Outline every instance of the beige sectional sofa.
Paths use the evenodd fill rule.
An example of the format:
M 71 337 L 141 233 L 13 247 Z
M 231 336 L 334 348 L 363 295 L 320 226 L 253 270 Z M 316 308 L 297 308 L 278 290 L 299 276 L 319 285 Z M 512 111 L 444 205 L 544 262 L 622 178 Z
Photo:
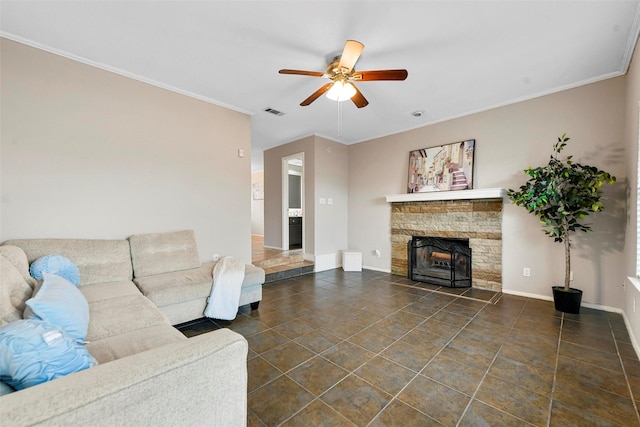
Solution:
M 42 256 L 52 254 L 64 255 L 77 265 L 81 274 L 79 289 L 88 301 L 90 314 L 86 348 L 98 362 L 98 366 L 0 397 L 0 419 L 3 425 L 199 425 L 242 426 L 246 424 L 247 342 L 242 336 L 225 328 L 187 339 L 171 325 L 202 317 L 208 291 L 203 283 L 208 279 L 210 291 L 212 263 L 200 265 L 192 231 L 181 232 L 134 236 L 127 240 L 44 239 L 9 240 L 0 247 L 0 325 L 19 319 L 36 284 L 28 273 L 29 263 Z M 260 302 L 264 271 L 248 265 L 240 304 Z

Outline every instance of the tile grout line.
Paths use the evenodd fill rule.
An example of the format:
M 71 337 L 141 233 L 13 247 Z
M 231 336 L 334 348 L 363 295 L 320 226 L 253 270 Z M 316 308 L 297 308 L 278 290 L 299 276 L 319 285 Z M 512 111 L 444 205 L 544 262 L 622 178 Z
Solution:
M 565 313 L 563 312 L 560 319 L 560 326 L 559 335 L 557 341 L 556 359 L 555 361 L 553 373 L 552 387 L 550 395 L 550 399 L 548 407 L 547 423 L 546 426 L 549 427 L 551 423 L 552 411 L 557 380 L 558 367 L 560 354 L 560 350 L 562 342 L 562 336 L 564 327 L 565 319 Z
M 607 320 L 616 350 L 617 355 L 620 362 L 627 387 L 637 420 L 640 425 L 640 414 L 638 410 L 638 406 L 634 397 L 633 390 L 630 383 L 629 379 L 629 375 L 627 373 L 619 347 L 611 323 L 610 319 L 607 315 Z
M 403 365 L 403 367 L 417 373 L 408 381 L 392 398 L 376 415 L 368 424 L 369 425 L 375 419 L 396 400 L 401 402 L 422 414 L 438 422 L 440 421 L 434 419 L 434 418 L 411 405 L 398 399 L 398 396 L 424 371 L 425 367 L 429 365 L 462 331 L 484 308 L 483 307 L 461 327 L 455 335 L 449 339 L 446 344 L 441 347 L 418 372 Z M 437 311 L 422 322 L 400 337 L 397 341 L 398 341 L 416 329 L 422 324 L 443 310 L 448 306 L 454 303 L 459 296 L 455 296 L 453 300 L 446 304 Z M 449 386 L 431 378 L 428 378 L 433 381 L 457 392 L 459 391 L 450 387 Z M 396 363 L 382 355 L 381 353 L 394 344 L 392 344 L 381 351 L 378 355 L 388 361 Z M 442 293 L 438 293 L 450 296 L 453 294 Z
M 430 316 L 425 318 L 419 323 L 397 339 L 391 344 L 387 346 L 377 353 L 375 353 L 370 350 L 348 340 L 354 336 L 372 327 L 378 323 L 391 316 L 400 312 L 405 308 L 411 305 L 424 297 L 429 295 L 431 292 L 428 294 L 423 296 L 414 301 L 396 309 L 396 310 L 361 330 L 343 339 L 329 348 L 335 347 L 342 343 L 347 342 L 366 351 L 370 352 L 374 354 L 372 358 L 364 362 L 351 371 L 346 371 L 349 373 L 343 378 L 334 384 L 328 389 L 323 392 L 322 395 L 327 393 L 352 375 L 363 381 L 387 395 L 391 396 L 389 402 L 366 424 L 369 424 L 383 412 L 396 398 L 420 373 L 424 367 L 420 371 L 416 371 L 387 358 L 380 353 L 382 353 L 398 341 L 416 329 L 434 315 L 441 311 L 446 307 L 455 302 L 458 296 L 454 296 L 450 294 L 445 294 L 449 296 L 453 296 L 453 299 L 438 310 L 437 312 Z M 392 395 L 385 391 L 380 389 L 375 385 L 365 379 L 358 376 L 355 372 L 371 360 L 378 356 L 390 362 L 416 373 L 413 377 L 396 395 Z M 321 396 L 315 397 L 314 395 L 314 400 L 305 405 L 298 411 L 284 421 L 285 422 L 302 411 L 317 399 L 322 401 Z M 318 352 L 315 356 L 307 360 L 307 361 L 317 357 L 320 357 L 329 362 L 342 369 L 345 368 L 324 357 Z M 313 395 L 312 392 L 287 375 L 287 373 L 282 373 L 285 376 L 308 392 Z M 475 316 L 462 326 L 460 329 L 449 341 L 445 346 L 454 339 Z M 410 407 L 433 420 L 432 417 L 415 408 L 407 404 Z M 425 366 L 443 350 L 441 348 L 429 361 Z M 257 390 L 276 380 L 274 379 L 255 390 Z M 406 312 L 415 316 L 424 317 L 408 312 Z M 333 411 L 338 412 L 329 405 L 328 405 Z M 297 366 L 299 366 L 307 362 L 303 362 Z M 475 314 L 477 315 L 482 309 Z M 280 347 L 279 345 L 273 349 Z M 327 349 L 322 352 L 323 353 L 329 349 Z M 341 414 L 342 417 L 345 417 Z
M 283 423 L 290 419 L 302 411 L 309 406 L 315 401 L 318 400 L 322 401 L 320 398 L 321 396 L 316 397 L 313 392 L 312 392 L 289 376 L 287 373 L 308 362 L 308 361 L 319 357 L 328 362 L 344 370 L 348 373 L 345 377 L 338 381 L 322 393 L 323 396 L 325 394 L 342 382 L 347 378 L 352 375 L 370 384 L 377 389 L 379 388 L 364 379 L 356 375 L 355 372 L 356 371 L 366 364 L 369 360 L 366 361 L 351 371 L 346 370 L 345 368 L 337 364 L 321 355 L 326 351 L 331 348 L 337 346 L 342 343 L 347 342 L 364 350 L 373 353 L 369 350 L 355 343 L 348 341 L 348 339 L 356 335 L 361 332 L 370 328 L 379 322 L 401 311 L 406 307 L 414 303 L 414 301 L 401 307 L 379 320 L 359 331 L 344 338 L 336 337 L 342 339 L 339 342 L 322 351 L 321 353 L 317 353 L 311 349 L 307 349 L 316 354 L 312 357 L 290 369 L 285 372 L 280 371 L 276 366 L 272 364 L 267 360 L 262 357 L 262 354 L 277 349 L 289 343 L 284 343 L 275 347 L 270 349 L 263 353 L 257 353 L 257 357 L 259 357 L 267 363 L 272 366 L 282 374 L 251 391 L 252 393 L 272 383 L 276 380 L 283 376 L 287 378 L 292 381 L 314 397 L 314 399 L 307 404 L 302 407 L 297 411 L 285 420 L 284 419 Z M 265 325 L 269 327 L 265 331 L 261 331 L 260 333 L 271 330 L 276 333 L 285 337 L 290 341 L 300 345 L 302 344 L 297 343 L 292 339 L 274 330 L 275 327 L 280 326 L 278 325 L 272 327 Z M 422 324 L 430 318 L 426 318 L 408 332 L 404 334 L 401 338 L 408 334 L 410 332 L 417 328 L 417 326 Z M 374 357 L 379 355 L 384 358 L 385 357 L 379 354 L 394 344 L 390 344 L 374 356 Z M 332 407 L 329 405 L 328 406 L 335 412 L 339 414 L 341 417 L 346 418 Z M 455 301 L 455 297 L 453 300 L 443 307 L 443 308 L 447 306 Z M 299 316 L 289 321 L 296 320 L 302 318 Z M 380 390 L 386 394 L 390 394 L 382 390 Z M 302 347 L 307 348 L 303 344 Z M 422 317 L 424 316 L 414 315 L 417 316 Z M 391 400 L 393 402 L 393 395 Z M 320 328 L 316 328 L 317 331 Z M 374 418 L 378 416 L 378 413 Z M 420 374 L 418 372 L 416 375 Z M 347 420 L 350 422 L 352 420 Z M 392 361 L 390 362 L 397 363 Z
M 489 372 L 495 361 L 499 355 L 504 343 L 501 343 L 499 348 L 486 370 L 483 376 L 479 382 L 475 390 L 471 396 L 456 425 L 459 426 L 468 411 L 485 379 L 489 374 Z M 508 337 L 514 329 L 517 322 L 525 308 L 527 304 L 524 304 L 514 321 L 509 330 Z M 494 408 L 500 411 L 528 423 L 528 422 L 510 413 L 499 408 Z M 495 407 L 483 401 L 483 403 L 493 408 Z M 483 312 L 484 308 L 477 313 Z

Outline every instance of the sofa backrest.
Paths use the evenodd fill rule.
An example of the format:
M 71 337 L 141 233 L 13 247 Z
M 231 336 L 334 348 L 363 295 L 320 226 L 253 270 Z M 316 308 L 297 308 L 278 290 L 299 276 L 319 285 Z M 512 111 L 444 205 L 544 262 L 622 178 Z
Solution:
M 36 281 L 29 276 L 27 258 L 23 251 L 19 248 L 14 246 L 0 246 L 0 327 L 7 323 L 21 319 L 24 311 L 26 301 L 32 296 Z
M 194 233 L 191 229 L 172 232 L 134 235 L 129 238 L 134 276 L 141 277 L 201 267 L 201 265 Z
M 80 271 L 80 286 L 98 283 L 104 283 L 128 280 L 132 280 L 133 274 L 129 244 L 127 240 L 72 239 L 18 239 L 5 241 L 4 244 L 20 247 L 26 254 L 29 264 L 42 256 L 54 254 L 65 256 L 77 265 Z

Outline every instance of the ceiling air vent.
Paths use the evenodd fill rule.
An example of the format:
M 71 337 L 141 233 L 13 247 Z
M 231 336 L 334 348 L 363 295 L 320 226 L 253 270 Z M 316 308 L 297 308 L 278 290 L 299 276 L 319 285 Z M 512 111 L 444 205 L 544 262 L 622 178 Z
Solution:
M 278 116 L 283 116 L 285 113 L 282 112 L 271 108 L 266 108 L 264 111 L 271 114 Z

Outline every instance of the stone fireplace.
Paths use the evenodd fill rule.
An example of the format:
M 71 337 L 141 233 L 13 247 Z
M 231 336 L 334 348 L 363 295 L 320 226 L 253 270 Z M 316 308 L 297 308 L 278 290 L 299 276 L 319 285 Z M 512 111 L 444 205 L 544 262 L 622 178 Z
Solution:
M 392 273 L 407 277 L 409 273 L 408 255 L 407 246 L 414 236 L 437 237 L 448 239 L 467 239 L 473 254 L 471 267 L 472 273 L 471 287 L 496 291 L 502 291 L 502 213 L 504 189 L 488 189 L 433 193 L 406 194 L 394 196 L 387 196 L 387 201 L 391 203 L 391 217 Z

